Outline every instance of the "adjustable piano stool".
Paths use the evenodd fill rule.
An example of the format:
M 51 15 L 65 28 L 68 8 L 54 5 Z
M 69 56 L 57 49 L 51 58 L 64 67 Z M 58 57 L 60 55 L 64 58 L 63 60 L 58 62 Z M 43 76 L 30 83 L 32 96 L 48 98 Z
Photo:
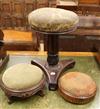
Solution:
M 49 90 L 55 90 L 57 89 L 57 85 L 58 79 L 60 75 L 65 69 L 66 68 L 70 68 L 74 67 L 75 61 L 71 59 L 69 60 L 60 60 L 59 62 L 59 53 L 58 55 L 59 49 L 59 36 L 62 35 L 66 34 L 66 33 L 74 31 L 77 27 L 77 26 L 79 19 L 79 18 L 74 12 L 62 9 L 56 8 L 41 8 L 34 11 L 29 14 L 28 19 L 29 23 L 32 28 L 33 31 L 40 33 L 46 37 L 47 37 L 48 41 L 47 54 L 47 61 L 42 60 L 38 59 L 35 59 L 31 61 L 31 64 L 33 64 L 41 68 L 45 73 L 46 74 L 49 86 Z

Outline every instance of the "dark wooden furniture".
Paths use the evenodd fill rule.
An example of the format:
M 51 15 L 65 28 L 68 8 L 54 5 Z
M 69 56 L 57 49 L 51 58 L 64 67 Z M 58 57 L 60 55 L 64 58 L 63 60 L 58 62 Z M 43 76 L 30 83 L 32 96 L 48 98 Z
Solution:
M 29 31 L 23 31 L 9 30 L 2 30 L 4 34 L 3 40 L 4 42 L 4 49 L 7 50 L 24 50 L 22 51 L 29 50 L 38 51 L 39 49 L 39 42 L 37 36 L 36 38 L 36 34 Z
M 71 33 L 69 33 L 68 32 L 67 37 L 63 36 L 60 37 L 59 44 L 60 42 L 59 46 L 59 50 L 62 51 L 96 51 L 96 46 L 99 47 L 100 47 L 100 40 L 99 42 L 100 34 L 100 0 L 80 0 L 75 2 L 74 0 L 69 2 L 68 0 L 68 3 L 72 3 L 73 4 L 67 4 L 67 1 L 59 0 L 58 0 L 57 7 L 60 8 L 61 8 L 73 11 L 77 13 L 80 17 L 80 22 L 77 30 Z M 47 40 L 48 39 L 44 38 L 44 49 L 47 50 Z M 73 3 L 71 2 L 74 2 L 74 5 Z M 70 47 L 69 45 L 70 43 Z M 69 36 L 71 37 L 68 37 Z
M 2 42 L 4 35 L 2 31 L 0 29 L 0 70 L 1 72 L 4 66 L 5 66 L 9 59 L 9 55 L 7 55 L 5 50 L 4 49 L 4 43 Z
M 80 20 L 77 30 L 71 33 L 66 33 L 68 34 L 64 36 L 64 35 L 60 37 L 59 44 L 59 50 L 62 51 L 85 51 L 83 52 L 90 51 L 98 51 L 96 50 L 97 46 L 99 49 L 100 45 L 100 17 L 92 16 L 80 16 Z M 47 39 L 45 36 L 44 41 L 44 49 L 47 50 Z
M 80 6 L 80 4 L 85 4 L 96 5 L 100 5 L 100 0 L 87 0 L 89 1 L 85 0 L 80 0 L 78 1 Z

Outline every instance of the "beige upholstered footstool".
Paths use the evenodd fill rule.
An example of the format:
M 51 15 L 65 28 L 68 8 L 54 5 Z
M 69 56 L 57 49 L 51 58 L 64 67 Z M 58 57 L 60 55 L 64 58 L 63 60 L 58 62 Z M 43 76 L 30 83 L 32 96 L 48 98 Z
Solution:
M 58 45 L 59 35 L 62 35 L 75 30 L 77 27 L 77 23 L 78 25 L 79 18 L 76 13 L 75 13 L 71 11 L 66 10 L 57 8 L 48 8 L 46 7 L 44 8 L 37 9 L 30 13 L 28 17 L 28 19 L 29 23 L 32 28 L 32 30 L 39 33 L 43 35 L 47 38 L 47 55 L 48 53 L 47 60 L 47 61 L 48 62 L 37 59 L 32 60 L 32 62 L 31 63 L 36 65 L 42 68 L 46 74 L 48 79 L 49 87 L 50 90 L 56 90 L 57 88 L 57 80 L 61 72 L 66 68 L 70 68 L 74 66 L 75 62 L 76 61 L 70 60 L 63 60 L 59 61 L 59 53 L 58 55 L 59 49 Z
M 29 64 L 24 63 L 20 63 L 20 64 L 13 65 L 13 66 L 7 69 L 4 73 L 2 77 L 2 82 L 1 87 L 4 91 L 7 96 L 10 100 L 11 101 L 13 97 L 21 98 L 23 99 L 31 96 L 35 94 L 40 91 L 42 91 L 45 85 L 45 76 L 43 72 L 39 67 Z

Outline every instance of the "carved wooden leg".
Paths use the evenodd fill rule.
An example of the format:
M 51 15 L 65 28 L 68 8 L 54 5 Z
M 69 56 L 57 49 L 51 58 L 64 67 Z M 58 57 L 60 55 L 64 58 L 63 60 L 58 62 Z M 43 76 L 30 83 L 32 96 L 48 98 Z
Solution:
M 6 95 L 8 99 L 8 104 L 10 104 L 14 103 L 13 97 L 8 95 Z
M 42 97 L 45 95 L 44 90 L 39 90 L 41 91 L 37 92 L 38 95 Z

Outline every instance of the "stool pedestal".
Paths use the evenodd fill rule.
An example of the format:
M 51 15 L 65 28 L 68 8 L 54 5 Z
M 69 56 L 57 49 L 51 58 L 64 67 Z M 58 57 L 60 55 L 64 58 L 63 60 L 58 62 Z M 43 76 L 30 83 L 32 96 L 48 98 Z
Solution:
M 59 49 L 59 35 L 64 34 L 62 33 L 54 33 L 40 32 L 41 33 L 45 36 L 43 37 L 47 37 L 47 44 L 48 42 L 47 49 L 47 61 L 44 61 L 39 59 L 35 59 L 31 61 L 31 64 L 33 64 L 41 68 L 45 73 L 47 77 L 47 79 L 49 86 L 49 90 L 55 90 L 57 89 L 57 85 L 58 79 L 61 74 L 63 71 L 68 69 L 74 67 L 75 61 L 71 59 L 69 60 L 60 60 L 59 62 L 59 53 L 58 55 Z M 70 32 L 69 30 L 68 32 Z

